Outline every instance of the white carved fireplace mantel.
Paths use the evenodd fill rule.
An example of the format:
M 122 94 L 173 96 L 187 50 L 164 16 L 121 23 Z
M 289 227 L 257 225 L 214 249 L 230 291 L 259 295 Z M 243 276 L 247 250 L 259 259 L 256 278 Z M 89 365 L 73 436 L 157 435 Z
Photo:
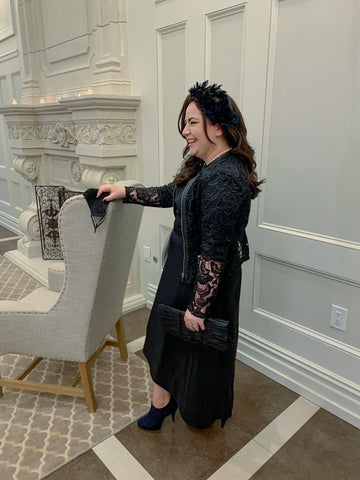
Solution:
M 0 108 L 0 112 L 4 115 L 8 130 L 8 140 L 14 169 L 33 185 L 64 185 L 68 190 L 83 191 L 91 187 L 96 188 L 103 183 L 113 183 L 123 179 L 136 178 L 136 159 L 137 155 L 136 132 L 136 111 L 140 101 L 139 97 L 90 94 L 81 96 L 60 98 L 57 103 L 43 103 L 35 105 L 12 105 Z M 19 228 L 23 234 L 19 241 L 17 250 L 8 253 L 7 257 L 27 271 L 44 284 L 47 285 L 47 269 L 55 262 L 42 260 L 39 228 L 35 201 L 19 217 Z M 133 309 L 144 304 L 144 300 L 139 291 L 139 262 L 137 254 L 132 270 L 125 301 L 125 310 Z

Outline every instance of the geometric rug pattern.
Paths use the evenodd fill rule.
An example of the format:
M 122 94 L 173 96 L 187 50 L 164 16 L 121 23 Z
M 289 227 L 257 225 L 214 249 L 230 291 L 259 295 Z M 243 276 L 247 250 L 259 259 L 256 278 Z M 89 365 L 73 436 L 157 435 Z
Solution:
M 10 300 L 17 301 L 29 294 L 36 288 L 41 287 L 41 285 L 29 275 L 24 272 L 14 264 L 0 255 L 0 301 L 5 300 Z
M 71 460 L 112 434 L 116 433 L 148 410 L 152 395 L 152 386 L 147 363 L 130 351 L 128 361 L 121 361 L 118 348 L 107 346 L 91 368 L 91 373 L 98 407 L 95 413 L 89 413 L 83 398 L 13 389 L 3 388 L 4 395 L 0 400 L 0 480 L 38 480 L 63 464 Z M 0 300 L 19 300 L 40 285 L 27 274 L 0 255 Z M 78 372 L 77 363 L 48 359 L 43 359 L 28 376 L 27 380 L 66 385 L 71 385 Z M 0 355 L 0 375 L 15 379 L 34 358 L 30 356 L 13 354 Z
M 90 448 L 111 434 L 115 433 L 142 414 L 146 412 L 151 401 L 151 384 L 147 364 L 141 359 L 130 352 L 128 362 L 120 361 L 119 349 L 108 346 L 100 355 L 91 370 L 98 407 L 95 413 L 88 413 L 84 399 L 76 397 L 4 388 L 4 394 L 0 401 L 0 480 L 37 480 L 57 467 L 69 461 Z M 30 380 L 57 384 L 70 385 L 79 372 L 76 363 L 45 359 L 26 377 Z M 30 363 L 33 357 L 22 355 L 7 354 L 0 357 L 0 371 L 2 375 L 14 378 Z

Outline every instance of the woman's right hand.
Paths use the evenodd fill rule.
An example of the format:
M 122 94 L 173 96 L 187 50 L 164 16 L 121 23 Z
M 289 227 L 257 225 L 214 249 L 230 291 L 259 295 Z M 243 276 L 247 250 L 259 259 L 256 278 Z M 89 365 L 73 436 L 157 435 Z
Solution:
M 126 194 L 126 192 L 125 187 L 120 187 L 113 184 L 105 184 L 100 186 L 98 190 L 97 197 L 98 197 L 103 193 L 108 193 L 108 195 L 103 199 L 109 202 L 115 200 L 121 199 L 125 198 Z

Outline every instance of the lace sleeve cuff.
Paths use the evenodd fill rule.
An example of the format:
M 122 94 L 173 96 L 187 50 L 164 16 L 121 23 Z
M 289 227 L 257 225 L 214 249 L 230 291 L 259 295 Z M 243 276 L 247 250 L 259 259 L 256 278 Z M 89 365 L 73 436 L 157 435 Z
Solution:
M 194 298 L 188 307 L 189 311 L 194 315 L 203 318 L 205 318 L 218 290 L 222 269 L 222 263 L 212 260 L 206 260 L 199 256 L 199 265 L 197 283 Z
M 173 197 L 174 185 L 172 182 L 167 185 L 162 186 L 158 187 L 125 187 L 126 195 L 124 199 L 124 203 L 133 203 L 140 204 L 144 206 L 159 207 L 167 208 L 173 206 Z
M 126 192 L 125 203 L 133 203 L 145 205 L 156 206 L 160 206 L 160 201 L 158 193 L 156 187 L 144 188 L 129 187 L 125 187 Z

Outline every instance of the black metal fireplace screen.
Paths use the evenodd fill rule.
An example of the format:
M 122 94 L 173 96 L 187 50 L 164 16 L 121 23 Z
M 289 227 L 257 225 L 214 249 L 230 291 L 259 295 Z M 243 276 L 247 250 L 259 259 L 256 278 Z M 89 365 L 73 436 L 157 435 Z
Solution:
M 59 239 L 58 219 L 58 215 L 62 205 L 70 197 L 83 193 L 66 190 L 64 186 L 48 186 L 35 186 L 35 190 L 40 233 L 40 237 L 42 252 L 42 258 L 45 260 L 62 260 L 63 258 L 62 251 Z

